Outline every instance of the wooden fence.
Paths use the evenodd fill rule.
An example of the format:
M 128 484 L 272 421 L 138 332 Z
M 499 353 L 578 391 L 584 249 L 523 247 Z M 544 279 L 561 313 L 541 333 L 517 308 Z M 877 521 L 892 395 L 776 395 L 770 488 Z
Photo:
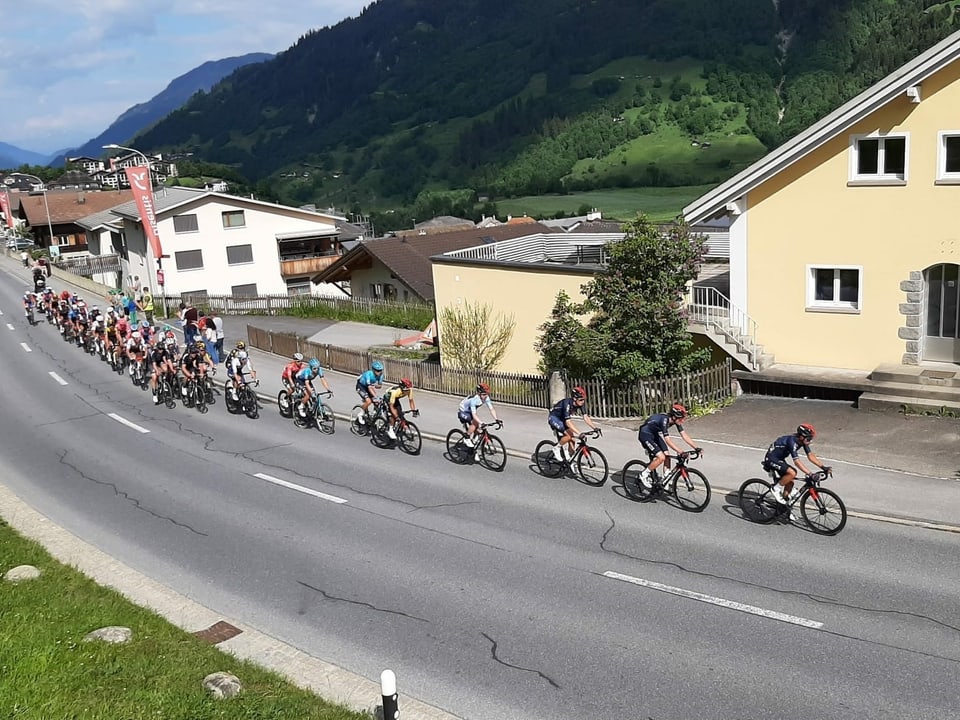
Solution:
M 664 412 L 673 402 L 680 402 L 690 409 L 707 404 L 720 402 L 733 396 L 731 362 L 728 358 L 725 362 L 703 370 L 673 377 L 642 380 L 626 387 L 609 386 L 600 380 L 566 379 L 567 387 L 583 386 L 588 394 L 587 409 L 591 415 L 602 418 L 623 418 L 646 417 L 656 412 Z
M 211 295 L 204 293 L 186 293 L 182 295 L 165 295 L 166 302 L 174 308 L 182 301 L 206 310 L 208 315 L 214 312 L 224 315 L 285 315 L 298 310 L 322 307 L 359 312 L 370 313 L 378 309 L 389 309 L 409 311 L 424 311 L 432 313 L 434 309 L 432 304 L 407 302 L 364 298 L 340 298 L 306 295 L 296 295 L 292 296 L 284 294 L 253 296 Z
M 317 357 L 324 366 L 334 370 L 358 375 L 368 369 L 372 360 L 379 359 L 384 365 L 385 377 L 392 383 L 402 377 L 410 378 L 416 388 L 440 393 L 463 396 L 470 394 L 481 380 L 489 385 L 493 396 L 499 402 L 529 407 L 550 408 L 549 378 L 545 376 L 490 372 L 479 373 L 472 371 L 443 368 L 437 363 L 383 357 L 366 351 L 314 343 L 294 334 L 273 332 L 247 325 L 248 343 L 253 347 L 287 357 L 299 351 L 307 358 Z

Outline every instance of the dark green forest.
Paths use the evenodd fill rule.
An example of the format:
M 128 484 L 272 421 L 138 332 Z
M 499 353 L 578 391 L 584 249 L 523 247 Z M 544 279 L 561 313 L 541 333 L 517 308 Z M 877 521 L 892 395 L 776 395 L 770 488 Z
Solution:
M 309 33 L 272 61 L 245 67 L 131 141 L 151 151 L 188 151 L 207 162 L 229 165 L 253 185 L 272 188 L 283 201 L 369 210 L 412 203 L 421 192 L 466 188 L 476 197 L 497 198 L 609 187 L 666 186 L 720 182 L 957 29 L 953 3 L 918 0 L 592 0 L 378 0 L 358 17 Z M 710 150 L 694 156 L 691 146 Z

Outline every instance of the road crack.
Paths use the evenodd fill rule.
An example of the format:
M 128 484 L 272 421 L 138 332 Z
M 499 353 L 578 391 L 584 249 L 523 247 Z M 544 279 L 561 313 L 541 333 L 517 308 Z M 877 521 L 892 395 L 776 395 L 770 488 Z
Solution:
M 298 584 L 320 595 L 327 600 L 365 607 L 380 613 L 395 615 L 425 623 L 431 623 L 429 620 L 397 610 L 392 610 L 378 607 L 370 603 L 336 596 L 302 581 L 297 580 Z
M 498 642 L 485 632 L 480 633 L 491 645 L 491 656 L 494 661 L 508 668 L 536 674 L 556 689 L 562 688 L 559 684 L 547 675 L 539 670 L 528 668 L 522 666 L 511 664 L 507 662 L 498 656 L 499 645 Z

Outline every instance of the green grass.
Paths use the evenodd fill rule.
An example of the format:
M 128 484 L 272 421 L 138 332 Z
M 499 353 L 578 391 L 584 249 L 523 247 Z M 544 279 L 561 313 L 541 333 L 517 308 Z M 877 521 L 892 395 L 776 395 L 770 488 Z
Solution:
M 654 221 L 661 222 L 672 220 L 684 206 L 714 187 L 714 184 L 703 185 L 667 188 L 655 187 L 595 190 L 563 195 L 531 196 L 496 200 L 497 210 L 500 215 L 540 217 L 554 217 L 559 210 L 568 215 L 576 213 L 583 205 L 600 209 L 604 218 L 628 221 L 642 211 Z
M 0 582 L 0 716 L 18 720 L 152 718 L 201 720 L 218 718 L 243 719 L 362 720 L 369 717 L 332 704 L 251 663 L 236 659 L 180 630 L 153 613 L 133 604 L 114 591 L 99 586 L 82 574 L 53 560 L 39 545 L 22 537 L 0 520 L 0 575 L 20 564 L 31 564 L 43 571 L 40 579 L 18 583 Z M 216 701 L 200 685 L 205 675 L 218 671 L 232 672 L 241 680 L 244 689 L 236 698 Z M 133 640 L 125 646 L 81 641 L 88 632 L 109 625 L 127 626 L 133 630 Z

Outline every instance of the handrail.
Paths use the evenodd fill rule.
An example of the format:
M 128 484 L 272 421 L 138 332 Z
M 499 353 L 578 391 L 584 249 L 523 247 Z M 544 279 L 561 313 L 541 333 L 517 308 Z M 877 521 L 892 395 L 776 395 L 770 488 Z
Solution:
M 725 336 L 747 355 L 754 369 L 758 367 L 757 323 L 750 316 L 714 287 L 694 285 L 690 314 L 691 319 L 711 327 Z

